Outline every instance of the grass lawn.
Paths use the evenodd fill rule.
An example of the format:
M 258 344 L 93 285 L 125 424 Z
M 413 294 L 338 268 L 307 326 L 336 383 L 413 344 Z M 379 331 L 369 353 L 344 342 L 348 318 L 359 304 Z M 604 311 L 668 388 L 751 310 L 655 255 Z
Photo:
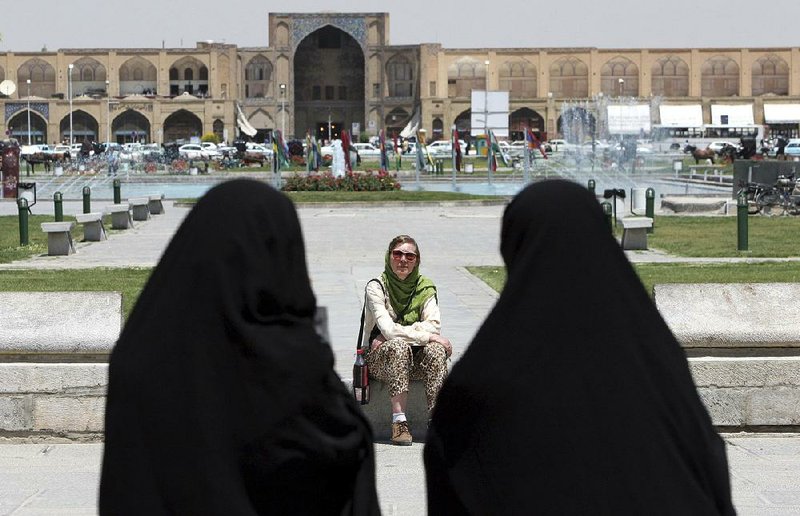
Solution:
M 634 264 L 635 269 L 648 293 L 652 294 L 654 284 L 679 283 L 737 283 L 800 282 L 800 262 L 769 262 L 767 263 L 702 264 L 670 263 L 646 264 Z M 492 288 L 498 292 L 502 291 L 506 278 L 506 271 L 504 267 L 481 266 L 466 268 L 472 273 L 488 284 Z
M 17 215 L 12 216 L 0 216 L 0 263 L 8 263 L 15 260 L 24 259 L 34 255 L 47 253 L 47 238 L 46 234 L 42 232 L 40 224 L 43 222 L 53 222 L 54 216 L 36 215 L 29 215 L 28 233 L 29 233 L 29 246 L 20 246 L 19 220 Z
M 800 257 L 800 217 L 769 217 L 754 215 L 748 218 L 748 251 L 737 251 L 737 217 L 655 216 L 655 231 L 648 238 L 649 248 L 662 250 L 670 254 L 689 257 Z
M 93 269 L 49 270 L 0 270 L 0 291 L 118 291 L 123 293 L 123 317 L 127 318 L 152 271 L 151 268 L 97 268 Z

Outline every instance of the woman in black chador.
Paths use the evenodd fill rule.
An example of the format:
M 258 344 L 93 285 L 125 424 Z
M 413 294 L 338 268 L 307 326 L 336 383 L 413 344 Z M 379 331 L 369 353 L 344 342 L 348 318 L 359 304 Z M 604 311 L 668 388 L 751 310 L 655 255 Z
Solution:
M 314 331 L 315 298 L 310 287 L 301 232 L 296 212 L 287 197 L 256 181 L 234 180 L 211 189 L 197 204 L 180 227 L 149 280 L 111 356 L 105 444 L 100 491 L 100 511 L 104 514 L 377 514 L 372 431 L 334 370 L 331 348 Z
M 597 200 L 584 187 L 565 181 L 546 181 L 528 187 L 509 204 L 503 217 L 501 249 L 509 277 L 498 302 L 440 391 L 424 452 L 430 514 L 733 514 L 725 449 L 695 389 L 683 351 L 656 310 L 610 230 Z

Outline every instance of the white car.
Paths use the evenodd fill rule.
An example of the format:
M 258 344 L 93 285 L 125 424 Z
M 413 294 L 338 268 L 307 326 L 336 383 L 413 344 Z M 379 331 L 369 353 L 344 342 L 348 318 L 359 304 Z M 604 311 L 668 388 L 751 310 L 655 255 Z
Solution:
M 449 156 L 452 151 L 452 145 L 450 140 L 438 140 L 427 145 L 428 152 L 432 155 L 445 155 Z M 466 144 L 463 140 L 459 140 L 459 145 L 463 156 L 466 152 Z
M 356 150 L 362 159 L 380 159 L 380 148 L 376 147 L 369 143 L 353 143 L 352 148 Z M 389 149 L 387 149 L 388 154 Z
M 184 159 L 192 160 L 199 159 L 203 160 L 216 159 L 221 156 L 218 151 L 210 149 L 205 149 L 199 144 L 186 144 L 179 147 L 179 156 Z

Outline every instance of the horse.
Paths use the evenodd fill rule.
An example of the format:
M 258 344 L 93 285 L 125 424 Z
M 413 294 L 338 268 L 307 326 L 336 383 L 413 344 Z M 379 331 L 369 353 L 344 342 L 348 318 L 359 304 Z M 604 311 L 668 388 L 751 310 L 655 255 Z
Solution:
M 698 161 L 708 159 L 713 165 L 716 154 L 713 150 L 708 148 L 704 149 L 699 149 L 695 146 L 690 144 L 685 146 L 684 153 L 691 153 L 692 157 L 696 160 L 696 164 L 700 164 Z

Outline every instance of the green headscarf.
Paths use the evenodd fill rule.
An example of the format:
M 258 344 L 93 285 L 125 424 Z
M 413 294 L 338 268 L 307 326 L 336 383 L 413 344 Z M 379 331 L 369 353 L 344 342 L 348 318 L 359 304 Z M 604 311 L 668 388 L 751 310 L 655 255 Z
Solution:
M 410 325 L 420 320 L 421 311 L 424 304 L 428 299 L 436 294 L 436 288 L 431 280 L 419 274 L 419 260 L 415 265 L 411 272 L 405 280 L 400 280 L 392 270 L 390 265 L 391 255 L 391 250 L 386 253 L 385 262 L 385 269 L 382 275 L 382 281 L 386 287 L 390 302 L 396 314 L 399 323 L 403 325 Z

